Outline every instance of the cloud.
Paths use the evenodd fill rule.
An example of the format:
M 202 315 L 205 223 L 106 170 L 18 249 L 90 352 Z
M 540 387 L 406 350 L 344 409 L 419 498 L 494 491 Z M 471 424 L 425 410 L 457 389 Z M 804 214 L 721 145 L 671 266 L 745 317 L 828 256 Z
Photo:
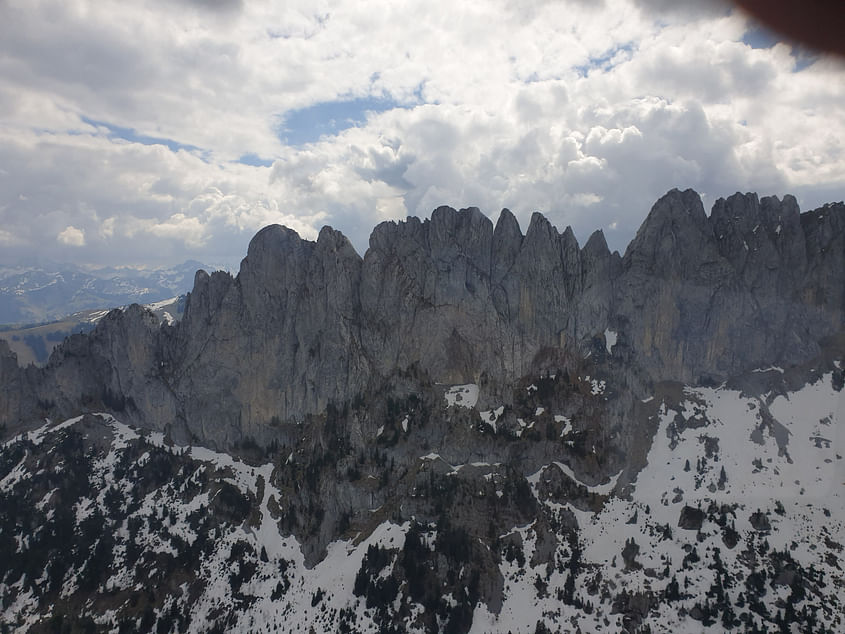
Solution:
M 731 10 L 732 4 L 726 0 L 635 0 L 635 4 L 639 6 L 646 15 L 659 16 L 663 19 L 671 17 L 676 19 L 680 17 L 686 21 L 710 17 L 716 17 L 727 14 Z
M 7 235 L 1 258 L 15 258 L 29 250 L 52 250 L 51 257 L 98 259 L 99 263 L 169 263 L 191 257 L 208 261 L 238 261 L 253 233 L 265 223 L 280 222 L 313 239 L 323 223 L 342 229 L 362 252 L 373 224 L 411 214 L 428 215 L 437 205 L 478 206 L 495 218 L 502 207 L 511 207 L 525 228 L 533 210 L 544 211 L 560 229 L 571 224 L 582 243 L 596 227 L 607 227 L 610 246 L 623 250 L 652 203 L 671 187 L 694 187 L 713 198 L 738 190 L 780 194 L 796 190 L 805 206 L 818 205 L 845 188 L 845 124 L 840 115 L 845 89 L 843 64 L 821 57 L 804 67 L 787 44 L 751 48 L 753 23 L 719 3 L 609 0 L 600 3 L 491 0 L 482 4 L 351 3 L 201 1 L 134 3 L 77 0 L 5 1 L 0 22 L 0 109 L 0 165 L 0 223 Z M 59 236 L 70 228 L 80 231 L 87 249 L 41 244 L 43 231 Z
M 12 245 L 16 243 L 17 239 L 15 235 L 8 231 L 0 229 L 0 243 L 7 245 Z
M 72 226 L 68 226 L 57 235 L 57 240 L 61 243 L 69 246 L 80 247 L 85 245 L 85 235 L 83 231 L 71 225 Z
M 209 9 L 217 11 L 227 11 L 240 10 L 243 6 L 243 0 L 186 0 L 188 3 L 205 9 Z

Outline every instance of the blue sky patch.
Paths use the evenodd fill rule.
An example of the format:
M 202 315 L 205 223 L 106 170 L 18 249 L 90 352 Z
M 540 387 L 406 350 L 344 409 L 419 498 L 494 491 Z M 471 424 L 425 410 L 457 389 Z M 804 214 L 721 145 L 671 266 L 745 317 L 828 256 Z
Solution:
M 253 153 L 247 153 L 240 157 L 236 162 L 243 164 L 256 167 L 268 167 L 273 164 L 273 160 L 268 159 L 264 159 Z
M 791 53 L 796 60 L 795 65 L 794 72 L 799 72 L 812 64 L 819 59 L 820 55 L 819 53 L 801 45 L 793 45 Z
M 634 47 L 632 42 L 624 45 L 612 48 L 601 55 L 595 57 L 591 57 L 586 64 L 577 66 L 576 65 L 575 69 L 581 77 L 586 77 L 590 71 L 598 69 L 605 71 L 612 69 L 618 62 L 613 61 L 617 54 L 624 51 L 629 53 L 633 51 Z
M 278 130 L 278 138 L 288 145 L 298 146 L 317 141 L 321 136 L 333 136 L 344 130 L 364 122 L 368 112 L 383 112 L 402 105 L 392 99 L 377 97 L 360 98 L 317 103 L 311 106 L 286 113 Z
M 745 32 L 741 40 L 744 43 L 754 49 L 769 49 L 782 42 L 791 46 L 791 54 L 795 59 L 795 67 L 794 72 L 799 72 L 809 66 L 817 60 L 819 56 L 816 52 L 801 45 L 795 43 L 772 31 L 761 25 L 757 25 Z
M 741 41 L 753 49 L 770 49 L 783 39 L 782 37 L 761 25 L 757 25 L 745 32 Z
M 82 121 L 90 125 L 108 129 L 108 138 L 119 138 L 130 142 L 148 145 L 163 145 L 174 151 L 184 150 L 192 152 L 201 151 L 197 146 L 179 143 L 171 139 L 150 136 L 139 134 L 134 129 L 118 126 L 101 121 L 82 116 Z

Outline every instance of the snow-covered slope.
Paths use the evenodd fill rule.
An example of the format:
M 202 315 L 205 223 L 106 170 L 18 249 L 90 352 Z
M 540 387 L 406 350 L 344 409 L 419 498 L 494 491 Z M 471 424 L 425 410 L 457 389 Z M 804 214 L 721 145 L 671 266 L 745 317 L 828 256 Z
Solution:
M 615 477 L 600 485 L 584 484 L 567 464 L 556 459 L 520 478 L 501 463 L 450 464 L 432 450 L 406 465 L 416 484 L 408 496 L 363 510 L 368 519 L 348 523 L 319 557 L 307 558 L 302 535 L 294 536 L 297 494 L 286 475 L 305 455 L 283 446 L 251 463 L 200 447 L 176 446 L 161 434 L 141 433 L 106 415 L 78 417 L 7 441 L 0 452 L 0 622 L 17 632 L 63 622 L 111 631 L 312 631 L 599 632 L 843 631 L 845 515 L 845 396 L 841 361 L 809 374 L 805 384 L 790 389 L 771 381 L 759 395 L 726 386 L 708 388 L 659 383 L 644 404 L 655 431 L 645 466 L 629 484 Z M 437 521 L 421 521 L 410 510 L 425 488 L 443 491 L 443 487 L 465 487 L 464 505 L 498 509 L 491 518 L 513 506 L 521 519 L 471 530 L 458 520 L 466 509 L 445 508 Z M 444 389 L 448 413 L 477 416 L 472 385 Z M 414 434 L 415 414 L 398 412 L 388 433 L 383 427 L 373 441 L 383 445 L 389 433 Z M 403 479 L 386 470 L 388 490 L 400 491 Z M 483 435 L 497 432 L 483 425 L 457 432 Z M 531 441 L 508 431 L 511 447 Z M 537 406 L 535 416 L 565 417 Z M 561 447 L 574 423 L 566 419 Z M 308 488 L 308 466 L 298 486 Z
M 75 620 L 109 628 L 128 627 L 134 631 L 149 631 L 153 623 L 176 625 L 180 631 L 207 632 L 217 627 L 232 631 L 309 631 L 310 626 L 326 632 L 336 625 L 340 611 L 355 602 L 351 592 L 361 560 L 374 543 L 398 549 L 409 526 L 383 522 L 366 537 L 332 544 L 323 562 L 308 570 L 296 539 L 279 534 L 280 491 L 271 484 L 272 463 L 252 467 L 231 456 L 196 447 L 179 447 L 167 444 L 161 434 L 142 435 L 107 415 L 73 418 L 60 424 L 49 424 L 5 443 L 0 494 L 6 514 L 2 532 L 4 554 L 0 595 L 4 605 L 0 623 L 24 633 L 62 602 L 90 594 L 99 595 Z M 12 513 L 12 500 L 33 502 L 36 531 L 9 531 L 25 513 L 25 506 Z M 34 557 L 43 560 L 38 579 L 32 573 Z M 72 460 L 81 449 L 84 460 Z

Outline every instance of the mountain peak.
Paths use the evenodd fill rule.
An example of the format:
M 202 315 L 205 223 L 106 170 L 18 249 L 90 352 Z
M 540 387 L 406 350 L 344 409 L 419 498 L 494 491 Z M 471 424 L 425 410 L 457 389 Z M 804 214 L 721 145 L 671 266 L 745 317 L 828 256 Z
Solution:
M 595 258 L 601 257 L 611 254 L 603 232 L 601 229 L 597 229 L 591 234 L 582 251 L 586 257 Z
M 845 541 L 842 489 L 829 486 L 841 469 L 836 441 L 845 382 L 845 204 L 797 215 L 793 199 L 740 194 L 722 200 L 708 219 L 695 192 L 672 190 L 656 203 L 622 260 L 597 230 L 580 250 L 570 227 L 560 234 L 544 216 L 534 213 L 524 239 L 514 216 L 504 209 L 495 226 L 477 209 L 436 209 L 430 219 L 381 223 L 361 259 L 341 233 L 325 226 L 314 243 L 277 224 L 255 235 L 238 276 L 199 271 L 182 320 L 167 327 L 140 305 L 108 313 L 90 334 L 67 337 L 43 368 L 19 366 L 8 346 L 0 341 L 0 562 L 0 621 L 14 628 L 91 627 L 152 631 L 285 630 L 294 622 L 314 631 L 698 631 L 708 627 L 769 631 L 789 622 L 801 631 L 838 631 L 843 573 L 837 562 Z
M 626 250 L 625 259 L 629 266 L 640 266 L 649 271 L 664 274 L 673 271 L 684 271 L 689 268 L 686 264 L 690 259 L 697 260 L 702 257 L 701 250 L 707 248 L 708 243 L 712 241 L 712 233 L 699 195 L 692 188 L 682 191 L 673 188 L 656 202 Z
M 509 209 L 503 208 L 495 225 L 494 232 L 494 240 L 502 242 L 508 242 L 521 241 L 523 236 L 517 219 Z
M 267 254 L 277 252 L 291 246 L 297 248 L 303 240 L 296 231 L 285 226 L 277 224 L 271 224 L 260 229 L 250 241 L 247 252 L 247 259 L 252 258 L 262 258 L 267 256 Z M 330 228 L 327 229 L 334 231 Z

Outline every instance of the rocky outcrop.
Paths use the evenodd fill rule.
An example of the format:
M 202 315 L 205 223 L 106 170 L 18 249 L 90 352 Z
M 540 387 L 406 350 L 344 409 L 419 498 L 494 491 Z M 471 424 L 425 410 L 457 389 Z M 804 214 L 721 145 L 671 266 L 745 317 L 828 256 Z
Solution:
M 648 382 L 670 379 L 691 383 L 721 380 L 753 367 L 796 362 L 818 354 L 821 338 L 842 329 L 845 300 L 845 206 L 840 203 L 800 215 L 795 199 L 739 194 L 717 201 L 708 217 L 696 192 L 672 190 L 656 203 L 624 255 L 611 253 L 601 232 L 594 232 L 582 249 L 568 227 L 562 234 L 540 214 L 533 214 L 524 236 L 513 214 L 504 209 L 495 225 L 477 209 L 437 208 L 430 219 L 380 223 L 372 233 L 369 248 L 362 259 L 343 235 L 326 226 L 313 243 L 278 225 L 263 228 L 253 239 L 237 276 L 199 271 L 181 323 L 161 326 L 139 307 L 111 313 L 90 336 L 73 336 L 60 346 L 45 369 L 18 369 L 9 354 L 0 348 L 0 413 L 10 429 L 33 417 L 102 409 L 121 411 L 137 424 L 223 447 L 250 437 L 266 444 L 276 437 L 279 423 L 298 420 L 380 389 L 400 375 L 425 383 L 479 383 L 479 408 L 508 402 L 518 377 L 577 366 L 586 355 L 614 371 L 633 390 L 613 406 L 620 421 Z
M 756 194 L 738 194 L 717 201 L 709 218 L 705 215 L 697 193 L 672 191 L 656 203 L 622 260 L 625 271 L 617 283 L 619 302 L 616 310 L 627 322 L 627 333 L 638 354 L 638 362 L 653 376 L 693 382 L 721 379 L 759 365 L 795 362 L 818 354 L 821 335 L 839 330 L 843 323 L 842 273 L 845 208 L 842 203 L 800 216 L 794 197 L 758 199 Z M 820 218 L 817 232 L 807 232 L 813 214 Z
M 363 389 L 370 371 L 368 361 L 361 349 L 359 288 L 361 276 L 361 259 L 344 236 L 326 226 L 315 243 L 306 241 L 290 230 L 276 225 L 265 228 L 254 237 L 236 279 L 220 271 L 210 276 L 200 271 L 182 322 L 173 331 L 174 346 L 167 380 L 179 398 L 181 419 L 190 435 L 226 445 L 246 436 L 260 439 L 269 425 L 324 410 L 329 402 L 343 402 Z
M 162 338 L 158 319 L 150 312 L 138 305 L 133 305 L 124 311 L 114 310 L 104 317 L 97 328 L 87 335 L 77 334 L 67 338 L 56 350 L 43 370 L 39 369 L 40 380 L 34 382 L 34 388 L 41 401 L 53 404 L 48 413 L 84 411 L 103 406 L 108 410 L 125 414 L 131 420 L 144 421 L 157 420 L 171 422 L 178 410 L 176 398 L 167 382 L 163 380 L 165 342 Z
M 17 357 L 4 340 L 0 340 L 0 386 L 2 386 L 2 396 L 0 396 L 0 426 L 13 426 L 18 421 L 32 418 L 34 414 L 33 392 L 32 387 L 28 384 L 25 371 L 19 367 Z

